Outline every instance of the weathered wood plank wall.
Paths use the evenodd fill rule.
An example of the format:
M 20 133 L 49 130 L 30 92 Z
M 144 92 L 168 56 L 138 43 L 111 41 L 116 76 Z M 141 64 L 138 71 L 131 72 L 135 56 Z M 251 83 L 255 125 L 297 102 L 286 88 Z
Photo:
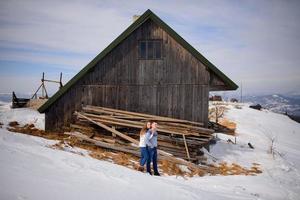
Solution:
M 207 123 L 208 117 L 208 102 L 209 88 L 212 81 L 210 81 L 210 73 L 202 63 L 194 57 L 163 30 L 150 20 L 148 20 L 112 51 L 103 59 L 88 73 L 46 111 L 46 130 L 56 130 L 69 123 L 72 119 L 72 113 L 76 110 L 80 110 L 82 105 L 88 105 L 88 104 L 132 111 L 172 117 Z M 161 39 L 163 43 L 162 48 L 162 60 L 138 60 L 138 41 L 147 39 Z M 219 80 L 214 79 L 215 82 Z

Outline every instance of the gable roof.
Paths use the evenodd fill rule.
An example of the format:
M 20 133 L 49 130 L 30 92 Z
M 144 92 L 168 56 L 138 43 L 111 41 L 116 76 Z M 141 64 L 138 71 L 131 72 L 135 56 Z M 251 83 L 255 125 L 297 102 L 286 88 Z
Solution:
M 153 20 L 156 23 L 165 31 L 202 63 L 210 70 L 218 76 L 227 86 L 228 90 L 235 90 L 239 87 L 214 65 L 209 61 L 193 47 L 187 42 L 169 26 L 164 22 L 156 15 L 149 9 L 144 13 L 124 31 L 110 44 L 99 54 L 78 73 L 65 85 L 59 90 L 46 102 L 37 110 L 41 113 L 45 112 L 50 106 L 64 94 L 80 79 L 87 73 L 103 58 L 118 45 L 124 40 L 134 31 L 139 27 L 146 21 L 149 19 Z

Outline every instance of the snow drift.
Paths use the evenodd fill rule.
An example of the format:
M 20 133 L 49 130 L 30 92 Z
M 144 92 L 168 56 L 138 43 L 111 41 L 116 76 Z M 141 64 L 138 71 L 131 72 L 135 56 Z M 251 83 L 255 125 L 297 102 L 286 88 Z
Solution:
M 261 166 L 263 173 L 256 176 L 210 176 L 186 178 L 172 176 L 154 177 L 105 161 L 99 161 L 88 156 L 84 150 L 80 150 L 85 156 L 78 155 L 70 152 L 49 148 L 57 142 L 37 137 L 6 131 L 7 124 L 11 121 L 17 121 L 24 124 L 33 122 L 38 128 L 43 128 L 44 122 L 44 116 L 30 109 L 16 109 L 12 110 L 5 104 L 0 106 L 0 122 L 5 123 L 0 130 L 0 199 L 132 199 L 260 199 L 297 199 L 300 195 L 300 124 L 291 120 L 286 116 L 278 114 L 266 110 L 258 111 L 249 108 L 243 104 L 242 109 L 238 109 L 233 105 L 227 105 L 228 110 L 224 116 L 237 124 L 237 144 L 226 143 L 227 139 L 234 137 L 219 133 L 215 133 L 220 140 L 212 146 L 210 154 L 220 162 L 234 162 L 248 167 L 257 162 Z M 274 154 L 269 153 L 272 139 Z M 248 142 L 254 145 L 254 150 L 248 147 Z

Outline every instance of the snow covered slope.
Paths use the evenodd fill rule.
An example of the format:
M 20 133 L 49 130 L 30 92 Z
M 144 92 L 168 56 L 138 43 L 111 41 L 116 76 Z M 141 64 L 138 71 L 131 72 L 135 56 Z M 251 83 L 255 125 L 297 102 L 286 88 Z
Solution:
M 238 110 L 229 104 L 226 117 L 237 123 L 237 145 L 231 144 L 226 142 L 229 136 L 220 133 L 216 134 L 221 140 L 211 148 L 211 154 L 220 161 L 234 162 L 248 167 L 254 162 L 261 164 L 262 174 L 255 176 L 211 176 L 188 178 L 163 176 L 159 177 L 154 177 L 105 161 L 100 161 L 87 156 L 83 156 L 68 152 L 49 148 L 55 142 L 32 136 L 9 132 L 5 128 L 0 129 L 0 199 L 108 199 L 216 199 L 299 199 L 300 193 L 300 125 L 285 116 L 266 111 L 259 111 L 250 109 L 245 106 Z M 0 121 L 6 124 L 11 120 L 35 122 L 39 125 L 44 116 L 25 109 L 10 110 L 9 108 L 4 109 L 0 107 Z M 270 138 L 276 136 L 274 149 L 281 154 L 274 157 L 268 151 L 270 144 Z M 253 143 L 255 149 L 248 148 L 247 142 Z
M 45 123 L 44 114 L 40 114 L 38 111 L 27 108 L 17 109 L 11 109 L 11 103 L 0 101 L 0 122 L 4 123 L 6 126 L 9 122 L 14 121 L 18 121 L 20 125 L 30 124 L 34 124 L 36 128 L 44 130 Z

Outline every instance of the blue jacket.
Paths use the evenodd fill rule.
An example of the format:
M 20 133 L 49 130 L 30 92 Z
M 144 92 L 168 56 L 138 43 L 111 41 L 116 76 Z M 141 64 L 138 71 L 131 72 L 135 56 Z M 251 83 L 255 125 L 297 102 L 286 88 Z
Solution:
M 151 129 L 149 129 L 146 133 L 145 137 L 145 141 L 146 145 L 150 147 L 151 148 L 157 147 L 157 135 L 158 135 L 156 131 L 152 133 Z

